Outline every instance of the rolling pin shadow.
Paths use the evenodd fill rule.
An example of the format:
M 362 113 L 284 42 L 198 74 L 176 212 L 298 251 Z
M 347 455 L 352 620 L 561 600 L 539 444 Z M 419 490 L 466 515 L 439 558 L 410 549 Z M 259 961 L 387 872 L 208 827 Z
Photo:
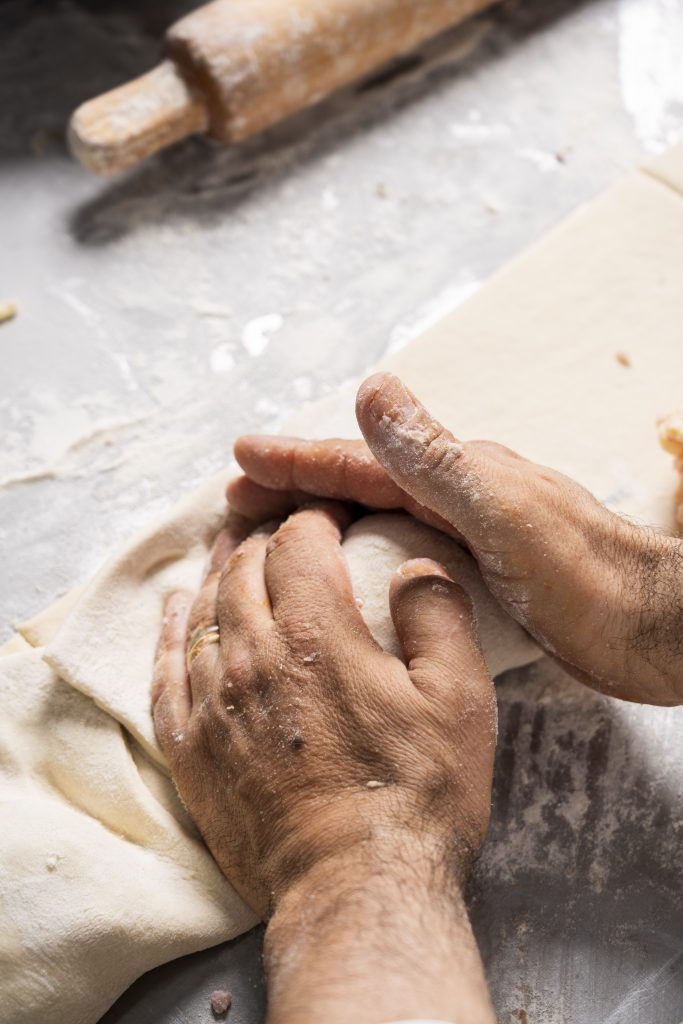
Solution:
M 150 72 L 79 106 L 69 124 L 69 143 L 74 154 L 89 170 L 102 175 L 116 174 L 190 134 L 203 133 L 226 144 L 254 135 L 309 106 L 492 4 L 495 0 L 215 0 L 184 17 L 167 30 L 164 47 L 166 59 Z

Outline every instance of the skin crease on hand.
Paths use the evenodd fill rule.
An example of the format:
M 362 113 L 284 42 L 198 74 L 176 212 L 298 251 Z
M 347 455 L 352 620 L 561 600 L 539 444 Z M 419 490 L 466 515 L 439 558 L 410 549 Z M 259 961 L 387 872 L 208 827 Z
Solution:
M 627 700 L 668 706 L 683 703 L 683 541 L 635 525 L 611 512 L 576 482 L 549 468 L 531 463 L 503 446 L 487 441 L 461 442 L 433 418 L 396 377 L 380 373 L 362 384 L 357 398 L 357 418 L 366 441 L 307 441 L 277 437 L 242 437 L 235 446 L 236 458 L 247 475 L 230 484 L 227 499 L 234 510 L 255 520 L 286 514 L 313 495 L 356 502 L 374 509 L 401 508 L 462 541 L 471 550 L 491 591 L 505 608 L 577 679 L 604 693 Z
M 489 818 L 496 725 L 495 697 L 476 635 L 470 600 L 439 565 L 422 559 L 404 564 L 394 578 L 387 598 L 408 665 L 384 652 L 371 637 L 356 605 L 340 542 L 350 516 L 343 506 L 330 504 L 297 512 L 278 528 L 262 527 L 245 539 L 233 529 L 219 534 L 208 575 L 197 600 L 182 592 L 169 598 L 156 660 L 152 702 L 157 735 L 180 793 L 218 863 L 240 894 L 269 923 L 265 948 L 269 998 L 269 1024 L 323 1020 L 329 1024 L 426 1017 L 492 1024 L 493 1017 L 481 966 L 460 893 L 461 882 L 486 833 Z M 203 647 L 186 674 L 186 640 L 200 628 L 218 623 L 221 642 Z

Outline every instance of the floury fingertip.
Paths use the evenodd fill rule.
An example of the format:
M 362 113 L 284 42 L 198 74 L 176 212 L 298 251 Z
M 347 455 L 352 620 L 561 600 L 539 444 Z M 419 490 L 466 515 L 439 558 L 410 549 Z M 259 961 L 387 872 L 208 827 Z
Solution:
M 411 392 L 405 387 L 398 377 L 388 373 L 380 373 L 372 376 L 365 381 L 359 390 L 357 400 L 357 413 L 360 419 L 362 414 L 368 412 L 381 422 L 387 417 L 391 421 L 402 421 L 415 415 L 420 407 Z M 373 409 L 373 403 L 379 407 Z

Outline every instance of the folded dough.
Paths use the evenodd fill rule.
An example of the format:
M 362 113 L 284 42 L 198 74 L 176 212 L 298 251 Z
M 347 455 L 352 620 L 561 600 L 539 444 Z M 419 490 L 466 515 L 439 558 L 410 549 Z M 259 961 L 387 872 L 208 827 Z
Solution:
M 139 975 L 164 962 L 215 944 L 252 926 L 256 920 L 224 879 L 189 820 L 169 780 L 153 766 L 115 720 L 55 675 L 36 649 L 0 657 L 0 887 L 0 1019 L 15 1024 L 33 1024 L 41 1018 L 56 1024 L 92 1024 Z

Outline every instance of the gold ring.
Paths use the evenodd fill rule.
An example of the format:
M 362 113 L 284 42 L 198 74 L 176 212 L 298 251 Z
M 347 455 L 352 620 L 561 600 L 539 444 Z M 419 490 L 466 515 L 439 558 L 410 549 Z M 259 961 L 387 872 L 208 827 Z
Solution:
M 195 658 L 205 646 L 220 642 L 220 631 L 218 625 L 212 625 L 212 626 L 201 628 L 194 633 L 189 644 L 186 662 L 189 673 L 193 662 Z

